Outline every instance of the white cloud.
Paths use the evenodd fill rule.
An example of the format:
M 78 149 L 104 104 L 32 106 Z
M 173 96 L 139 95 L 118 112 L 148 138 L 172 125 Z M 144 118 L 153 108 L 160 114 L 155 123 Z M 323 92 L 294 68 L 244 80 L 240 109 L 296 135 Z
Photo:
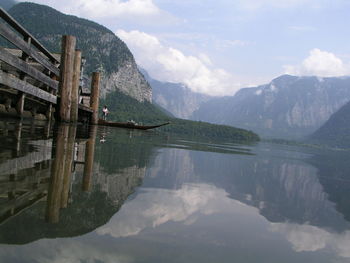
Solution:
M 303 61 L 300 65 L 288 65 L 284 66 L 286 74 L 299 75 L 327 77 L 338 76 L 342 76 L 350 74 L 350 69 L 349 65 L 344 64 L 344 63 L 341 59 L 337 57 L 332 53 L 315 48 L 315 49 L 311 50 L 309 56 L 305 59 Z
M 129 16 L 151 16 L 158 15 L 162 12 L 153 2 L 153 0 L 130 0 L 126 1 L 118 0 L 77 0 L 73 1 L 69 0 L 30 0 L 36 3 L 48 5 L 52 7 L 65 13 L 86 17 L 91 19 L 112 17 Z
M 146 189 L 133 200 L 125 204 L 115 217 L 113 217 L 109 223 L 99 228 L 96 232 L 101 235 L 109 235 L 116 238 L 136 235 L 147 228 L 154 228 L 169 222 L 181 222 L 187 225 L 191 225 L 197 221 L 198 215 L 210 215 L 218 213 L 227 213 L 230 211 L 235 211 L 235 213 L 256 214 L 256 209 L 245 205 L 235 200 L 228 198 L 227 192 L 212 185 L 204 184 L 185 184 L 179 190 L 155 189 Z
M 152 77 L 161 81 L 185 83 L 192 91 L 213 95 L 233 95 L 241 86 L 230 73 L 222 69 L 213 67 L 211 60 L 207 55 L 202 53 L 198 56 L 186 55 L 179 50 L 172 47 L 168 47 L 161 43 L 159 39 L 154 36 L 138 31 L 133 31 L 127 32 L 123 30 L 118 30 L 116 34 L 125 41 L 133 53 L 138 64 L 147 70 Z
M 270 230 L 273 232 L 278 232 L 284 235 L 288 241 L 292 244 L 294 250 L 298 252 L 311 251 L 317 251 L 328 247 L 333 249 L 340 257 L 346 258 L 350 258 L 350 253 L 349 249 L 350 243 L 350 231 L 346 231 L 342 233 L 333 233 L 315 226 L 307 225 L 300 225 L 285 223 L 271 223 Z

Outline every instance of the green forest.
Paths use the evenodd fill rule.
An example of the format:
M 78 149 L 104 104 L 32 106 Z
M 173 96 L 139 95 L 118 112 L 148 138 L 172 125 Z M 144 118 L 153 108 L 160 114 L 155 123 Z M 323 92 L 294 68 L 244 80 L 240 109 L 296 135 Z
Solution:
M 132 120 L 140 124 L 148 125 L 169 122 L 171 124 L 157 129 L 157 130 L 168 133 L 183 135 L 191 137 L 205 137 L 221 139 L 229 139 L 233 141 L 259 141 L 259 136 L 252 132 L 246 130 L 224 125 L 216 125 L 204 122 L 193 121 L 176 118 L 167 114 L 165 110 L 149 102 L 140 102 L 118 91 L 108 94 L 106 98 L 100 101 L 100 112 L 102 112 L 102 108 L 105 104 L 108 108 L 110 113 L 108 116 L 108 121 L 118 121 L 123 122 Z

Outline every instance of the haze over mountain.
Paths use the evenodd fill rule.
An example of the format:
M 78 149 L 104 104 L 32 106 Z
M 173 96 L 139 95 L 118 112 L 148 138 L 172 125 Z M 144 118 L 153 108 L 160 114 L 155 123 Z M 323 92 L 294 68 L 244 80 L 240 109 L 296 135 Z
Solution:
M 211 96 L 200 93 L 194 92 L 185 85 L 180 83 L 161 82 L 150 77 L 148 73 L 145 70 L 141 69 L 142 73 L 152 88 L 152 101 L 168 111 L 176 117 L 185 119 L 189 119 L 195 110 L 198 110 L 201 105 L 206 102 L 212 98 Z
M 213 99 L 204 104 L 193 114 L 192 119 L 234 126 L 252 130 L 266 137 L 278 137 L 282 138 L 295 137 L 301 137 L 312 133 L 328 120 L 331 115 L 350 100 L 350 77 L 327 78 L 309 77 L 299 77 L 287 75 L 283 75 L 273 80 L 268 84 L 252 88 L 248 88 L 242 89 L 232 97 L 226 97 Z

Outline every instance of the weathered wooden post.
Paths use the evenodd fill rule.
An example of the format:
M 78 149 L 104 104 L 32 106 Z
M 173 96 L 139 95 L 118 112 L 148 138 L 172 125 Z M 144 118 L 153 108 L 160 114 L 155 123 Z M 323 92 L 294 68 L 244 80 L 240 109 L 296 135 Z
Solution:
M 59 114 L 60 120 L 66 122 L 70 122 L 71 118 L 71 96 L 73 83 L 74 67 L 75 50 L 76 42 L 76 38 L 73 36 L 63 36 L 62 39 L 61 67 L 60 70 L 61 72 L 59 88 L 60 99 L 60 109 Z
M 92 76 L 91 87 L 90 108 L 91 107 L 93 111 L 91 120 L 91 124 L 95 124 L 94 125 L 98 124 L 98 116 L 99 98 L 99 93 L 100 77 L 100 73 L 98 72 L 93 72 Z
M 53 162 L 51 173 L 50 184 L 48 192 L 46 214 L 46 220 L 51 223 L 59 223 L 59 211 L 61 207 L 61 201 L 62 195 L 64 174 L 64 170 L 66 158 L 66 150 L 69 127 L 66 125 L 60 125 L 58 130 L 55 153 L 55 158 Z
M 94 161 L 95 147 L 96 136 L 97 130 L 97 126 L 91 126 L 90 137 L 87 143 L 86 142 L 85 155 L 85 163 L 84 167 L 83 184 L 82 191 L 87 192 L 91 190 L 92 178 Z
M 69 128 L 69 136 L 68 136 L 66 152 L 65 163 L 63 178 L 63 186 L 61 200 L 61 208 L 66 208 L 68 204 L 70 185 L 71 184 L 72 170 L 74 158 L 74 148 L 75 144 L 76 132 L 77 127 L 72 125 Z
M 71 121 L 73 122 L 77 122 L 78 120 L 78 116 L 79 96 L 79 90 L 80 80 L 81 62 L 82 54 L 80 50 L 75 50 L 74 66 L 73 85 L 72 89 L 71 98 Z

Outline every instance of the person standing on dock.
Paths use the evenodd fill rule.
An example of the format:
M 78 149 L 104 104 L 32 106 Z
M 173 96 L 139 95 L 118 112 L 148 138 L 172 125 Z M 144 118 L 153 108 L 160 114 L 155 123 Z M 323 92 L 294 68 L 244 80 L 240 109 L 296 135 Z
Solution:
M 103 120 L 106 120 L 107 116 L 109 112 L 106 105 L 104 105 L 102 112 L 102 116 Z

